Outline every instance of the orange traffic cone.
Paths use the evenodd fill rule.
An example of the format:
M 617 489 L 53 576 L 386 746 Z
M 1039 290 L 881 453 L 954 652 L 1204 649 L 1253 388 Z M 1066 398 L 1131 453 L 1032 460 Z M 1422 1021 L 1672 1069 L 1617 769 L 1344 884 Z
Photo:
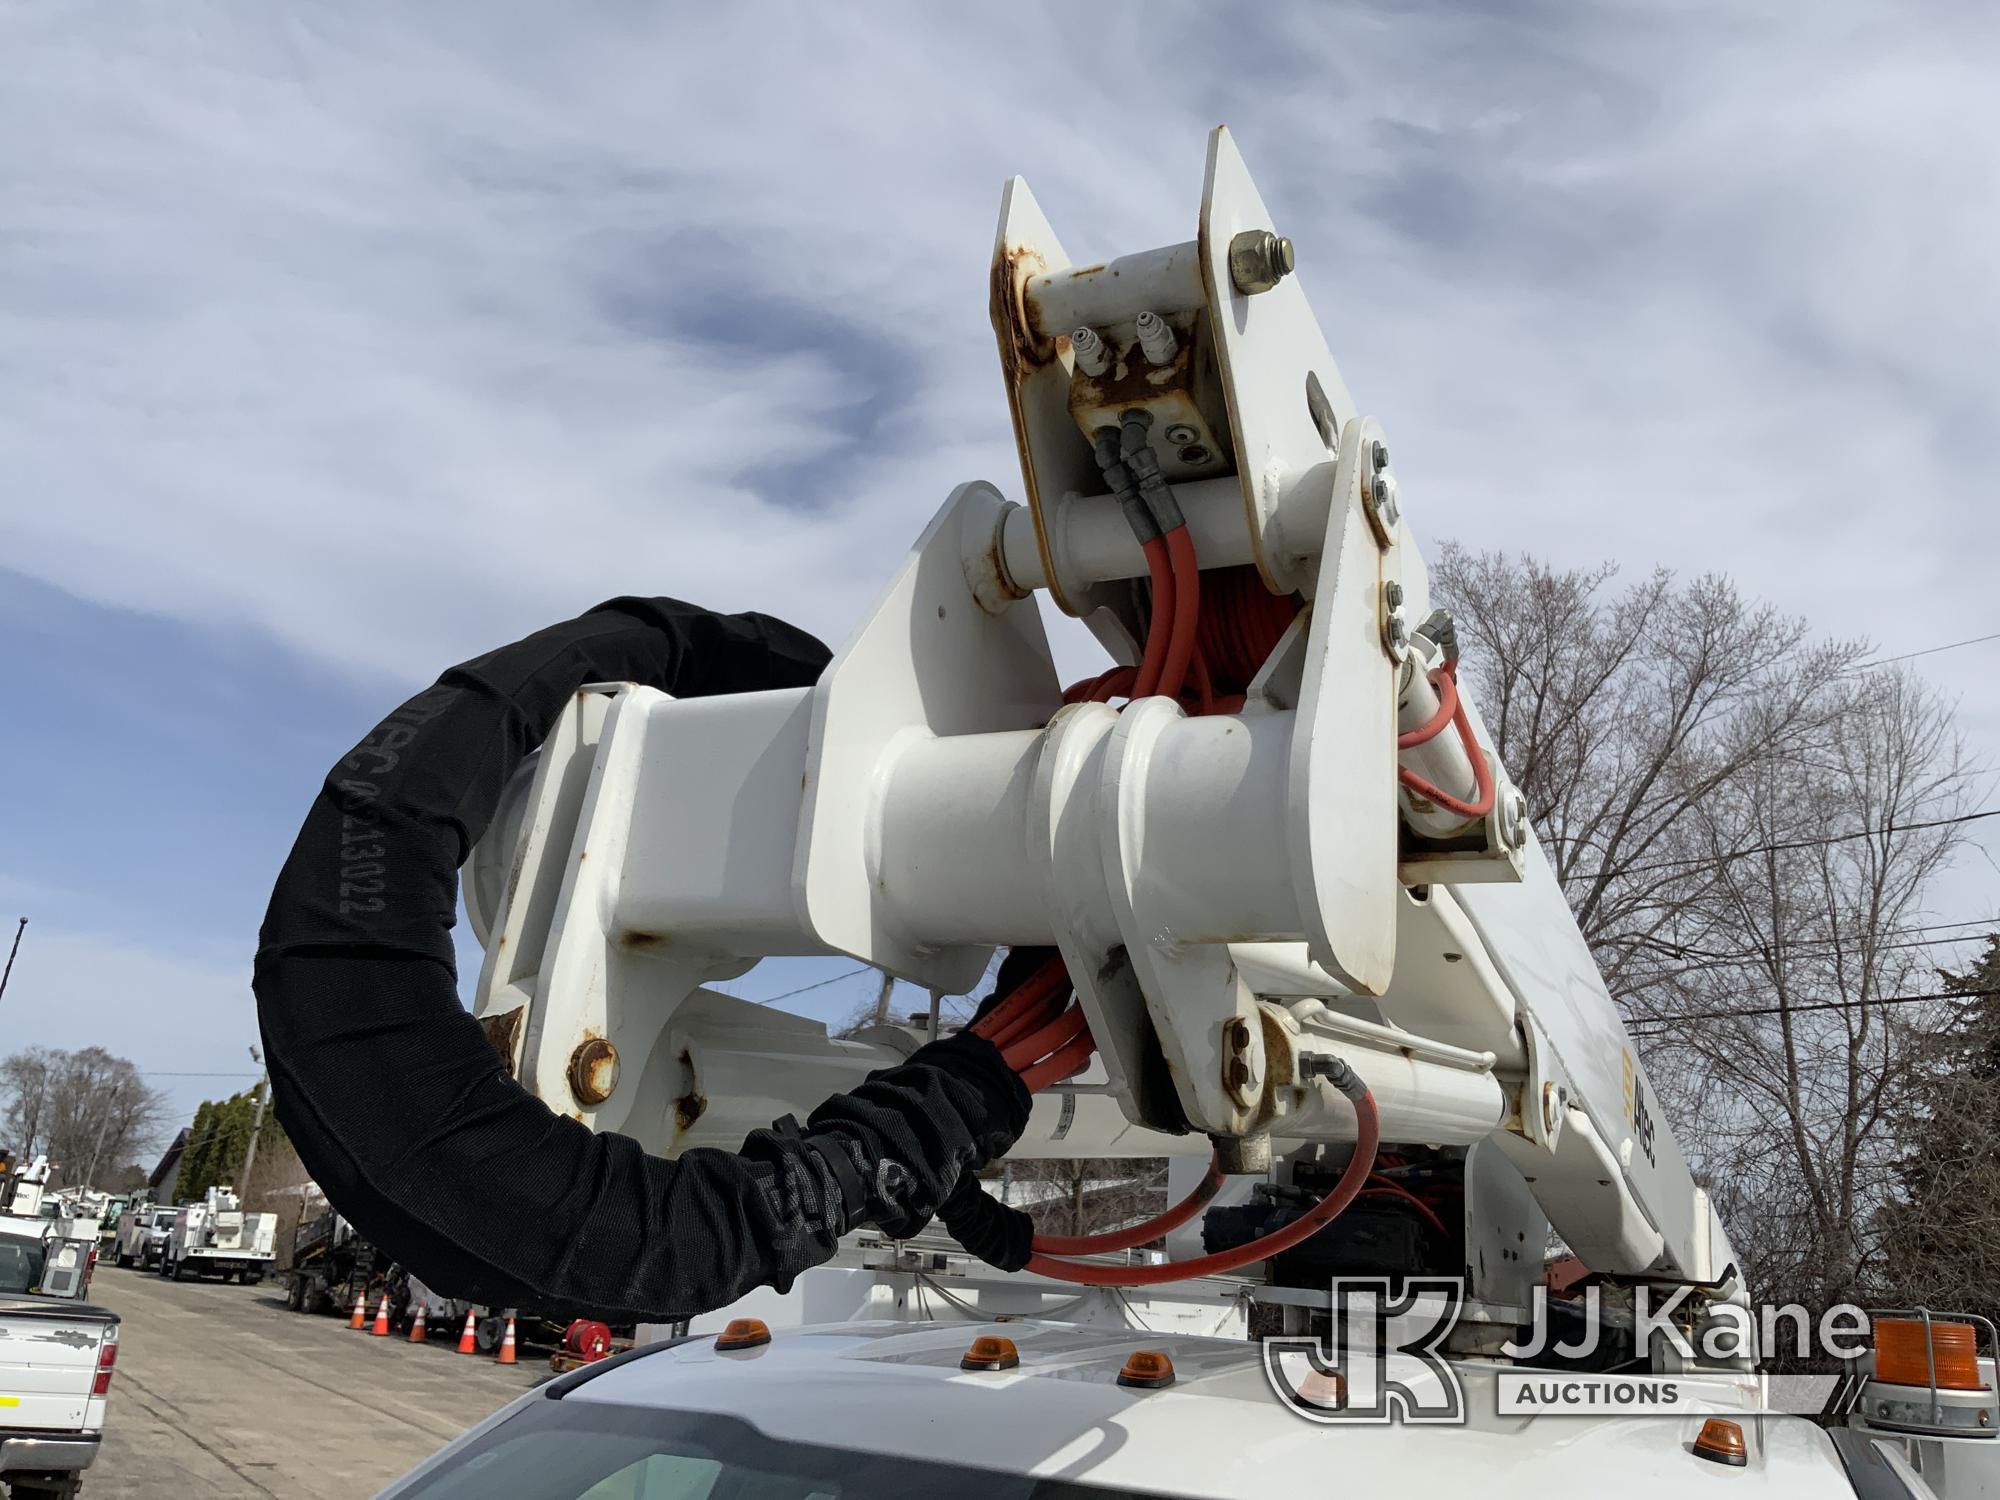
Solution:
M 424 1302 L 418 1301 L 409 1334 L 409 1342 L 424 1344 L 428 1336 L 426 1310 Z
M 372 1336 L 385 1337 L 390 1334 L 389 1307 L 389 1297 L 385 1291 L 378 1306 L 373 1324 L 369 1331 Z
M 468 1310 L 462 1333 L 458 1343 L 456 1352 L 460 1354 L 476 1354 L 475 1312 Z
M 511 1312 L 507 1319 L 504 1336 L 495 1362 L 502 1365 L 512 1365 L 517 1363 L 517 1352 L 515 1320 Z
M 349 1325 L 350 1330 L 359 1330 L 365 1328 L 367 1321 L 366 1294 L 364 1288 L 358 1290 Z

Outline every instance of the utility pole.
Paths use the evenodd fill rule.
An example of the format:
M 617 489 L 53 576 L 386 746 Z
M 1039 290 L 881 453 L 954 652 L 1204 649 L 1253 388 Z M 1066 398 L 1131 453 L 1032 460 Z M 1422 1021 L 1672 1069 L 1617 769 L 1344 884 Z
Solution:
M 88 1164 L 80 1184 L 87 1187 L 94 1185 L 95 1175 L 102 1151 L 106 1135 L 114 1113 L 122 1107 L 123 1080 L 114 1089 L 111 1098 L 103 1108 Z
M 884 972 L 881 979 L 874 1016 L 874 1025 L 887 1025 L 889 1018 L 889 1009 L 896 981 L 891 974 Z
M 0 970 L 0 996 L 4 996 L 4 992 L 20 943 L 28 919 L 23 917 L 18 920 L 17 928 L 4 970 Z
M 250 1173 L 254 1162 L 268 1095 L 268 1070 L 266 1069 L 257 1088 L 253 1126 L 248 1143 L 237 1190 L 239 1201 L 247 1204 L 248 1200 Z M 253 1061 L 262 1062 L 261 1054 L 253 1045 L 249 1050 Z

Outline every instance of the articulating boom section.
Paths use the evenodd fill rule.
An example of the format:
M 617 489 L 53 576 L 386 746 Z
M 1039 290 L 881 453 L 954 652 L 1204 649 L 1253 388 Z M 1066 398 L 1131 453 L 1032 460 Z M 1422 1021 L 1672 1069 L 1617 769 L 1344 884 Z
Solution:
M 1383 427 L 1355 406 L 1234 143 L 1215 131 L 1196 238 L 1090 267 L 1071 267 L 1023 182 L 1008 185 L 993 268 L 992 307 L 1028 498 L 1024 508 L 977 481 L 952 494 L 815 688 L 685 701 L 616 683 L 579 694 L 474 858 L 466 896 L 486 949 L 480 1018 L 521 1079 L 555 1108 L 663 1151 L 739 1143 L 748 1130 L 812 1105 L 914 1045 L 911 1031 L 881 1026 L 855 1038 L 703 988 L 772 955 L 845 954 L 941 995 L 969 991 L 1000 944 L 1059 949 L 1098 1052 L 1090 1071 L 1043 1091 L 1018 1154 L 1068 1157 L 1208 1154 L 1250 1172 L 1280 1153 L 1353 1139 L 1354 1117 L 1323 1076 L 1344 1061 L 1375 1095 L 1384 1144 L 1472 1148 L 1528 1185 L 1490 1196 L 1539 1271 L 1539 1209 L 1593 1270 L 1727 1283 L 1729 1245 L 1671 1137 L 1586 945 L 1454 672 L 1457 650 L 1405 518 Z M 1159 571 L 1161 515 L 1180 523 L 1206 600 L 1180 693 L 1147 692 L 1153 616 L 1187 579 Z M 1034 596 L 1039 589 L 1095 633 L 1119 666 L 1064 695 Z

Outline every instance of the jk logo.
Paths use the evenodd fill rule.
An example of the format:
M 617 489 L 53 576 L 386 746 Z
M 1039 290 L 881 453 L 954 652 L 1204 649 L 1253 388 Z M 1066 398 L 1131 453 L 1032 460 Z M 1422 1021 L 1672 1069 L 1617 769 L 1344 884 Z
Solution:
M 1444 1358 L 1446 1340 L 1457 1323 L 1465 1295 L 1461 1278 L 1407 1278 L 1394 1298 L 1384 1277 L 1333 1281 L 1331 1289 L 1332 1349 L 1311 1336 L 1279 1335 L 1263 1340 L 1263 1368 L 1275 1394 L 1301 1416 L 1320 1423 L 1368 1423 L 1457 1424 L 1464 1420 L 1463 1392 L 1456 1374 Z

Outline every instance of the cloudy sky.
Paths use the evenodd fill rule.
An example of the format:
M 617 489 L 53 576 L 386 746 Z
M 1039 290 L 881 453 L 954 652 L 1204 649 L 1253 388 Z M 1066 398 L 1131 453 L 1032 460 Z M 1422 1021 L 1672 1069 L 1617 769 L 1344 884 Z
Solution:
M 323 767 L 387 707 L 452 661 L 623 591 L 778 611 L 836 641 L 953 483 L 978 476 L 1020 493 L 984 299 L 1001 182 L 1021 172 L 1080 262 L 1191 237 L 1209 126 L 1229 122 L 1286 234 L 1353 392 L 1394 434 L 1408 512 L 1422 536 L 1644 569 L 1722 570 L 1818 627 L 1899 654 L 2000 630 L 1990 572 L 2000 532 L 1990 476 L 2000 341 L 2000 32 L 1987 5 L 1363 6 L 953 8 L 181 4 L 7 7 L 0 142 L 0 914 L 32 919 L 0 1017 L 9 1044 L 107 1045 L 145 1066 L 182 1106 L 250 1081 L 249 959 L 266 891 Z M 1927 657 L 1978 753 L 2000 750 L 2000 642 Z M 1991 913 L 2000 879 L 1975 847 L 1940 900 L 1950 918 Z M 762 995 L 826 972 L 791 964 L 741 982 Z M 845 1012 L 865 979 L 807 997 Z

